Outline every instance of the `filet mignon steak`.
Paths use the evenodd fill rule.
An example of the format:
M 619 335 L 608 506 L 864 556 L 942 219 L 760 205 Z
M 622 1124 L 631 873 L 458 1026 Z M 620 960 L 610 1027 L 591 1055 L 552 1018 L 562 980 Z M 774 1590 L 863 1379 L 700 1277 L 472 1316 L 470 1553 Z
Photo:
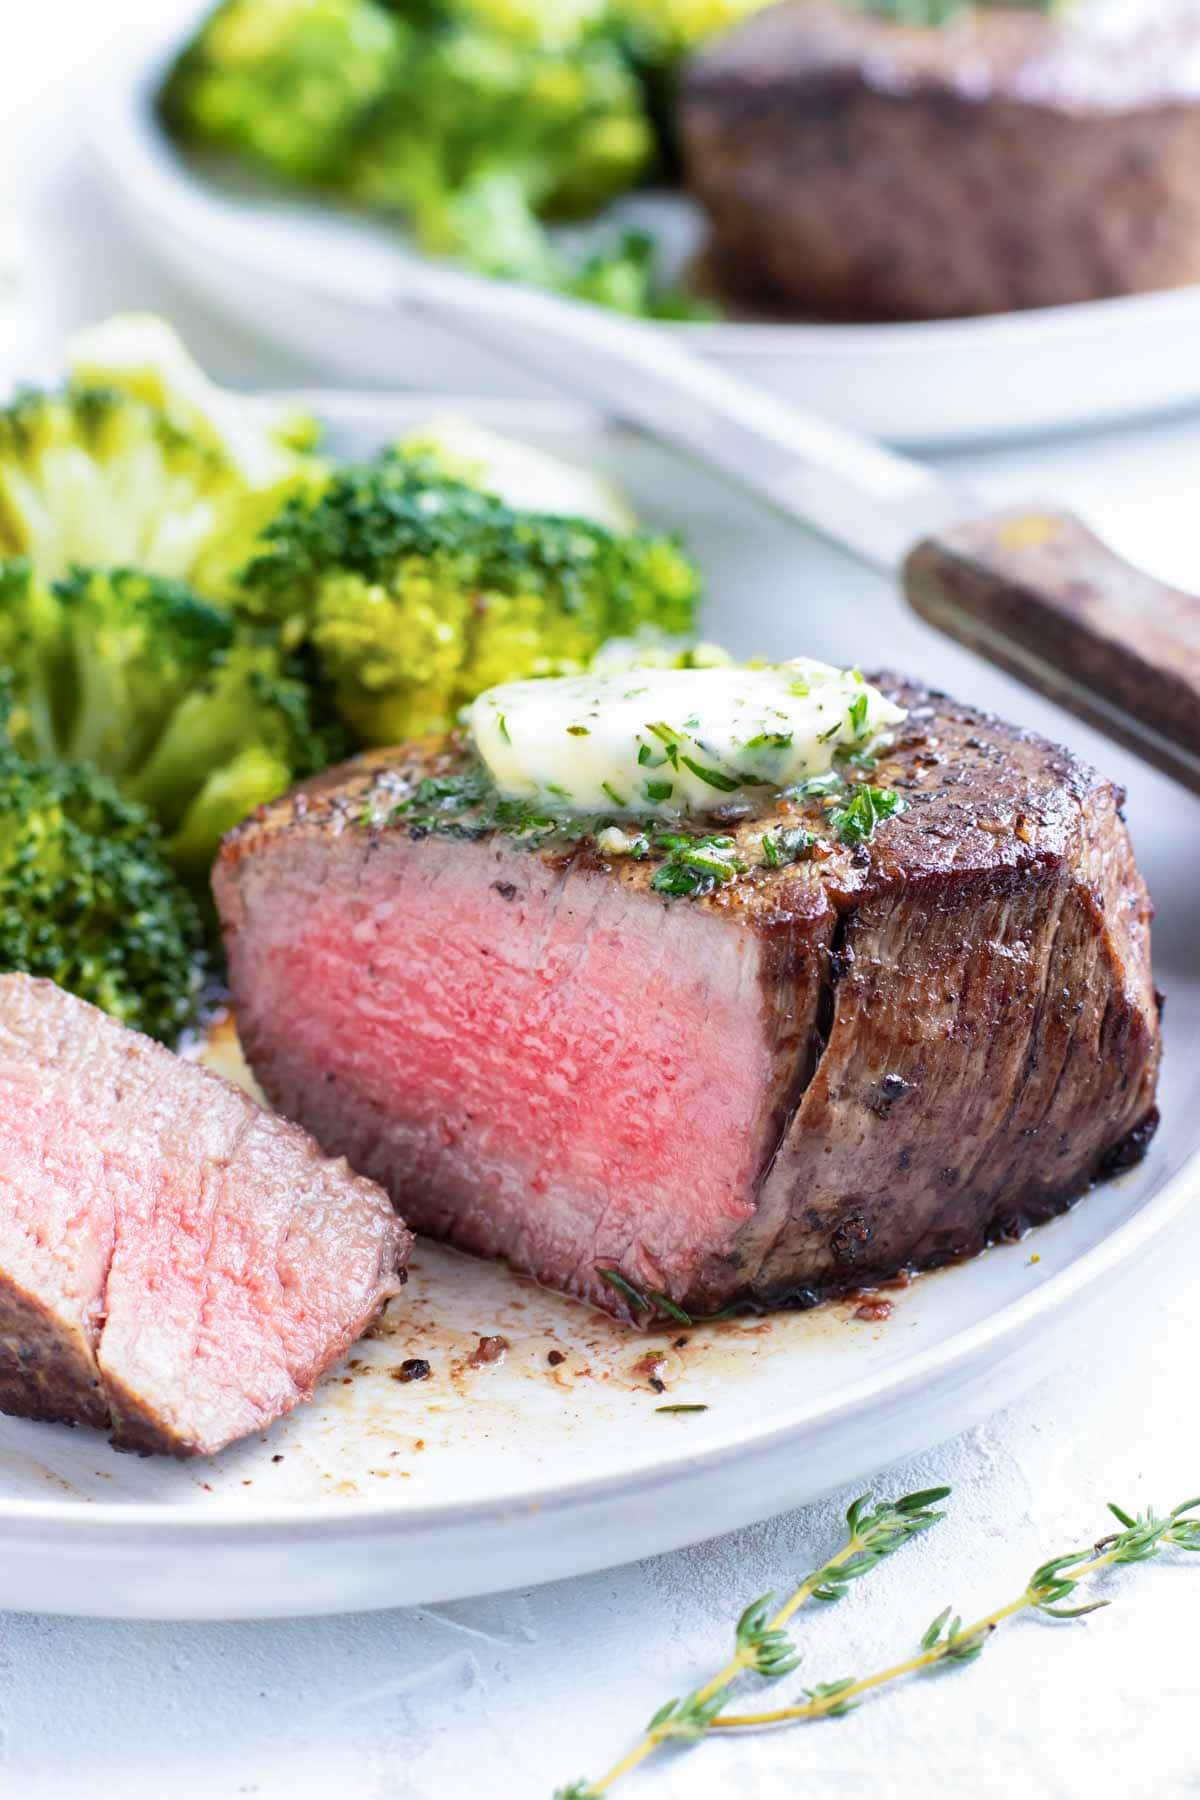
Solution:
M 981 314 L 1173 287 L 1200 279 L 1200 17 L 1199 0 L 1162 0 L 1151 8 L 1121 0 L 1080 0 L 1059 18 L 1029 7 L 976 6 L 942 27 L 907 27 L 832 0 L 789 0 L 754 17 L 695 59 L 688 69 L 680 105 L 688 184 L 709 212 L 716 274 L 732 291 L 791 313 L 897 318 Z
M 0 1409 L 30 1417 L 110 1428 L 116 1448 L 186 1455 L 211 1453 L 270 1422 L 310 1396 L 318 1378 L 397 1290 L 411 1239 L 379 1187 L 323 1156 L 299 1128 L 265 1112 L 241 1091 L 44 981 L 12 973 L 0 978 Z
M 414 1226 L 643 1323 L 649 1312 L 610 1278 L 700 1315 L 740 1299 L 799 1304 L 903 1269 L 945 1263 L 1061 1210 L 1107 1168 L 1136 1152 L 1153 1125 L 1159 1033 L 1149 954 L 1150 907 L 1120 815 L 1121 793 L 1062 749 L 968 707 L 886 678 L 873 678 L 911 711 L 869 782 L 901 791 L 907 808 L 855 846 L 830 831 L 829 800 L 782 800 L 768 821 L 729 811 L 709 827 L 736 837 L 746 873 L 701 897 L 671 898 L 654 888 L 654 860 L 602 854 L 595 840 L 552 842 L 437 806 L 467 754 L 456 739 L 361 758 L 256 815 L 227 839 L 214 876 L 243 1046 L 271 1102 L 386 1186 Z M 764 867 L 763 829 L 809 829 L 818 842 L 798 860 Z

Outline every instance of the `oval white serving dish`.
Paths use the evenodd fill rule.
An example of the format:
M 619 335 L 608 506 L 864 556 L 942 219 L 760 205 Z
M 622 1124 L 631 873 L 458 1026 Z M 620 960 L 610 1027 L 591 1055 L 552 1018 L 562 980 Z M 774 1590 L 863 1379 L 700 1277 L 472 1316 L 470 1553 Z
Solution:
M 1200 285 L 1176 291 L 976 319 L 892 324 L 746 323 L 661 324 L 723 366 L 800 406 L 897 443 L 941 445 L 1036 434 L 1178 408 L 1200 400 Z M 414 254 L 394 227 L 311 201 L 200 171 L 178 152 L 158 124 L 152 100 L 173 52 L 186 34 L 173 13 L 156 36 L 125 47 L 102 82 L 92 135 L 101 167 L 131 222 L 176 272 L 230 316 L 311 358 L 315 368 L 343 380 L 496 394 L 547 395 L 527 373 L 431 324 L 401 327 L 385 297 Z M 635 197 L 616 214 L 659 225 L 679 256 L 703 234 L 694 209 L 678 197 Z

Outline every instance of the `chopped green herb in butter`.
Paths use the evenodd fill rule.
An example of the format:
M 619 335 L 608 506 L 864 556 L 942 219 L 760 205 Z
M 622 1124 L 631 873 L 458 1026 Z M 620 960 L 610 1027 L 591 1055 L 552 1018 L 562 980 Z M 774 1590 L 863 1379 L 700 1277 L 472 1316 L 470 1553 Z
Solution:
M 772 793 L 791 792 L 827 777 L 840 756 L 861 755 L 905 715 L 859 674 L 805 658 L 774 666 L 644 670 L 641 686 L 627 687 L 628 674 L 594 675 L 508 683 L 482 693 L 470 709 L 470 728 L 477 753 L 501 796 L 558 816 L 611 812 L 679 819 L 729 805 L 756 804 Z M 639 772 L 649 769 L 668 771 L 652 781 Z

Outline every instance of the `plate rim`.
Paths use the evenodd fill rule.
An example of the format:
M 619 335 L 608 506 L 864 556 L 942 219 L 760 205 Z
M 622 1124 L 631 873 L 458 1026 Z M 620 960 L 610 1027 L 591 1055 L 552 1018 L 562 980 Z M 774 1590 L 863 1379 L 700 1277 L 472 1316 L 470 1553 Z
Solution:
M 1200 1195 L 1200 1154 L 1198 1150 L 1128 1219 L 1064 1269 L 985 1318 L 900 1362 L 893 1375 L 878 1371 L 846 1386 L 835 1402 L 802 1404 L 768 1432 L 748 1427 L 713 1446 L 666 1465 L 556 1482 L 490 1499 L 403 1507 L 384 1501 L 331 1502 L 326 1500 L 231 1508 L 215 1502 L 211 1511 L 164 1501 L 10 1500 L 0 1497 L 0 1532 L 19 1539 L 116 1537 L 161 1545 L 183 1540 L 221 1542 L 269 1537 L 281 1532 L 308 1540 L 367 1535 L 392 1527 L 413 1535 L 423 1530 L 450 1531 L 535 1506 L 542 1520 L 679 1479 L 698 1479 L 749 1453 L 768 1458 L 816 1425 L 831 1431 L 852 1417 L 894 1403 L 968 1365 L 986 1350 L 1002 1351 L 1045 1313 L 1057 1313 L 1092 1292 L 1100 1281 L 1133 1263 Z M 967 1277 L 989 1251 L 937 1274 Z M 1074 1205 L 1086 1204 L 1086 1192 Z

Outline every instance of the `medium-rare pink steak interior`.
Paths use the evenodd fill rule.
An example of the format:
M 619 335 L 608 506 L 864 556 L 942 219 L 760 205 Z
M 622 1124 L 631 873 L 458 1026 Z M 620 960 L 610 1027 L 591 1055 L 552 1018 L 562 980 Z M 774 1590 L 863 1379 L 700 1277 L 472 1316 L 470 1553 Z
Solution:
M 702 823 L 734 844 L 741 872 L 705 893 L 663 892 L 661 844 L 641 858 L 605 853 L 594 835 L 566 839 L 525 810 L 481 801 L 464 742 L 438 739 L 359 759 L 257 814 L 227 839 L 214 877 L 243 1047 L 271 1102 L 387 1188 L 412 1225 L 641 1323 L 671 1308 L 702 1316 L 737 1301 L 798 1305 L 904 1269 L 941 1265 L 1060 1211 L 1106 1171 L 1138 1155 L 1152 1128 L 1160 1033 L 1150 970 L 1150 907 L 1120 814 L 1121 792 L 1058 746 L 942 696 L 884 678 L 909 717 L 869 775 L 846 766 L 840 794 L 772 797 L 768 816 L 731 805 Z M 867 782 L 905 804 L 868 834 L 830 829 Z
M 11 973 L 0 978 L 0 1409 L 30 1417 L 110 1428 L 117 1448 L 187 1455 L 212 1453 L 294 1408 L 399 1287 L 411 1239 L 379 1187 L 324 1156 L 299 1128 L 269 1115 L 244 1093 L 46 982 Z

